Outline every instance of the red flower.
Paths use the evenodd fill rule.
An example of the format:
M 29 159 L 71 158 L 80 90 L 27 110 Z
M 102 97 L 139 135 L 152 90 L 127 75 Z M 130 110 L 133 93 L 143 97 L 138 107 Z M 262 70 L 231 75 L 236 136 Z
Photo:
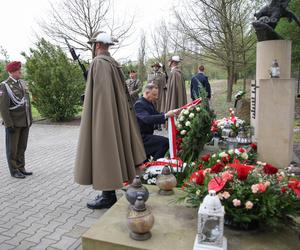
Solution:
M 290 188 L 294 191 L 298 198 L 300 198 L 300 182 L 299 180 L 290 178 L 288 182 L 289 183 L 288 186 Z
M 198 167 L 199 170 L 202 170 L 203 169 L 203 165 L 201 164 L 199 164 Z
M 222 173 L 222 179 L 225 181 L 231 181 L 233 179 L 233 175 L 230 173 L 226 171 L 227 172 Z
M 211 167 L 211 173 L 218 173 L 222 171 L 225 165 L 221 162 L 220 163 L 216 163 L 215 165 Z
M 251 143 L 250 146 L 253 150 L 256 150 L 257 149 L 257 145 L 255 143 Z
M 266 164 L 263 168 L 265 174 L 272 175 L 272 174 L 276 174 L 278 172 L 278 168 L 275 167 L 270 164 Z
M 242 164 L 237 160 L 235 159 L 233 163 L 228 165 L 233 168 L 237 171 L 238 177 L 238 179 L 242 181 L 247 179 L 248 175 L 250 172 L 254 167 L 249 165 Z
M 188 183 L 184 182 L 181 188 L 183 191 L 188 185 Z
M 259 192 L 262 193 L 266 191 L 266 186 L 262 183 L 258 183 L 260 184 L 257 184 Z
M 241 153 L 245 153 L 247 151 L 243 148 L 239 148 L 238 151 Z
M 225 186 L 227 181 L 217 176 L 210 180 L 210 182 L 208 184 L 208 188 L 209 192 L 211 190 L 215 190 L 217 192 L 221 191 L 224 187 Z
M 203 170 L 200 170 L 191 174 L 190 179 L 189 181 L 193 183 L 195 183 L 199 185 L 203 184 L 204 180 L 205 176 L 204 178 Z
M 202 161 L 207 162 L 208 162 L 210 158 L 210 154 L 207 154 L 201 157 L 201 159 Z
M 281 187 L 281 193 L 285 193 L 286 191 L 286 187 Z
M 225 164 L 230 162 L 231 157 L 230 157 L 229 153 L 226 157 L 223 157 L 221 158 L 222 162 L 226 163 Z

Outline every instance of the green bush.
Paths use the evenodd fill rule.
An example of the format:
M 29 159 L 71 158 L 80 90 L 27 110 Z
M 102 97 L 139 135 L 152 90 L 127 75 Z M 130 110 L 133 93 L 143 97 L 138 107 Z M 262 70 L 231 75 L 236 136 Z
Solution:
M 6 63 L 5 61 L 0 61 L 0 82 L 1 82 L 7 79 L 8 78 L 8 74 L 5 69 Z
M 78 113 L 80 106 L 80 96 L 84 90 L 84 82 L 82 74 L 78 66 L 73 61 L 69 60 L 60 47 L 53 45 L 42 38 L 36 45 L 35 49 L 30 48 L 30 55 L 23 53 L 23 55 L 26 59 L 26 80 L 28 81 L 30 90 L 32 94 L 32 102 L 42 116 L 54 121 L 62 121 L 71 119 Z

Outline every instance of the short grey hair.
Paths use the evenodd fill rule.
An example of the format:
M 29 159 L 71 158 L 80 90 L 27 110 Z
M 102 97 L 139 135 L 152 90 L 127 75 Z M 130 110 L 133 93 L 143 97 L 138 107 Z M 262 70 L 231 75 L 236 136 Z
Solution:
M 147 84 L 144 88 L 144 92 L 149 92 L 153 90 L 154 89 L 158 89 L 158 85 L 153 83 L 154 82 L 151 82 Z

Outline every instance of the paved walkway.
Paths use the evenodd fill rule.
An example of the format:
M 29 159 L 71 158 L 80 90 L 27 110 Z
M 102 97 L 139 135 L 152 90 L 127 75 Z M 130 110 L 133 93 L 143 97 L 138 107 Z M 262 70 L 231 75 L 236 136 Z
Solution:
M 106 211 L 92 210 L 86 208 L 86 202 L 95 196 L 96 192 L 89 187 L 80 186 L 74 183 L 73 178 L 73 170 L 79 127 L 75 126 L 33 125 L 30 132 L 30 138 L 26 155 L 27 169 L 34 172 L 34 175 L 23 180 L 15 179 L 10 176 L 6 162 L 5 153 L 4 128 L 0 125 L 0 238 L 0 250 L 13 249 L 36 249 L 40 250 L 47 249 L 77 249 L 80 244 L 80 236 Z

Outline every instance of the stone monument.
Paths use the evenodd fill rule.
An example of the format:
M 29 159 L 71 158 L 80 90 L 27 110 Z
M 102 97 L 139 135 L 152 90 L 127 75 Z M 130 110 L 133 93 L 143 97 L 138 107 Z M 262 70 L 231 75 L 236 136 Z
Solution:
M 271 3 L 254 15 L 258 19 L 252 24 L 256 32 L 258 41 L 257 46 L 256 77 L 256 81 L 252 83 L 251 120 L 251 124 L 254 128 L 255 132 L 255 138 L 258 143 L 258 159 L 275 165 L 280 168 L 287 167 L 292 160 L 293 150 L 293 129 L 295 101 L 295 87 L 296 81 L 291 78 L 291 41 L 285 40 L 278 34 L 274 30 L 280 18 L 285 17 L 289 19 L 289 21 L 294 20 L 300 26 L 299 18 L 287 8 L 289 0 L 272 0 Z M 277 70 L 278 75 L 273 76 L 274 69 L 272 67 L 276 61 Z

